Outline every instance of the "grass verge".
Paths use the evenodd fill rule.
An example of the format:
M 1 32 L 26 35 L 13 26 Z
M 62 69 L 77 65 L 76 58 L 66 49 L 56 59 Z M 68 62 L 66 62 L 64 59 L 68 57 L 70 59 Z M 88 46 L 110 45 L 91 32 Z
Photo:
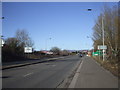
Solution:
M 98 62 L 101 66 L 109 71 L 114 75 L 118 77 L 120 77 L 120 74 L 118 69 L 120 68 L 119 64 L 114 61 L 116 60 L 108 60 L 102 61 L 104 60 L 97 58 L 99 57 L 93 57 L 94 60 Z

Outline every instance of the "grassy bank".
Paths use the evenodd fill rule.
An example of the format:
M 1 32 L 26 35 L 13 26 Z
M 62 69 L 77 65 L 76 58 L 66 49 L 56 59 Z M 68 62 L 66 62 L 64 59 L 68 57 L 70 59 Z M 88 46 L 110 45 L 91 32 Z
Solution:
M 104 60 L 97 58 L 99 57 L 94 56 L 93 59 L 96 61 L 103 67 L 109 71 L 114 75 L 118 77 L 120 77 L 120 74 L 118 68 L 119 70 L 120 66 L 118 65 L 119 64 L 114 61 L 116 60 L 108 60 L 102 61 Z

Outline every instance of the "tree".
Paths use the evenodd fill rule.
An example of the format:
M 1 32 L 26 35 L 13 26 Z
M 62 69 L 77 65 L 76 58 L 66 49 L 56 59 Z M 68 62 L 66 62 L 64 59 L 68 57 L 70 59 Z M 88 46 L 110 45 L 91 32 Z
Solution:
M 34 44 L 31 38 L 29 37 L 29 33 L 25 30 L 17 30 L 16 35 L 15 36 L 18 41 L 19 41 L 19 45 L 23 47 L 27 46 L 28 48 L 30 46 L 31 48 Z
M 2 49 L 3 53 L 2 54 L 4 60 L 9 60 L 10 57 L 12 60 L 15 59 L 24 58 L 24 47 L 27 46 L 31 46 L 32 47 L 33 46 L 33 42 L 29 36 L 28 32 L 24 30 L 17 30 L 15 37 L 11 38 L 7 38 L 5 41 L 5 44 Z
M 62 55 L 66 55 L 64 56 L 69 55 L 69 51 L 67 50 L 63 50 L 62 53 Z
M 16 54 L 14 55 L 18 54 L 16 52 L 20 51 L 18 49 L 18 40 L 15 38 L 9 38 L 5 40 L 5 45 L 3 49 L 6 53 L 11 54 Z
M 12 37 L 14 38 L 9 38 L 5 40 L 5 44 L 2 48 L 2 59 L 3 63 L 5 61 L 11 61 L 12 60 L 13 62 L 13 59 L 17 59 L 21 57 L 23 57 L 23 52 L 20 46 L 18 44 L 19 42 L 16 38 Z
M 57 47 L 52 47 L 50 51 L 54 53 L 59 55 L 61 51 L 61 49 Z
M 120 18 L 118 18 L 118 8 L 119 7 L 115 6 L 112 8 L 111 8 L 107 6 L 105 6 L 103 11 L 98 18 L 95 25 L 93 29 L 94 31 L 93 36 L 94 46 L 96 49 L 97 45 L 102 45 L 102 17 L 103 19 L 103 23 L 104 21 L 103 27 L 104 25 L 104 31 L 105 45 L 107 45 L 108 48 L 107 51 L 108 52 L 110 57 L 111 57 L 111 60 L 114 56 L 114 58 L 118 56 L 118 54 L 120 51 L 118 40 L 119 36 L 120 36 L 118 32 L 118 28 L 119 24 L 118 23 L 120 20 Z

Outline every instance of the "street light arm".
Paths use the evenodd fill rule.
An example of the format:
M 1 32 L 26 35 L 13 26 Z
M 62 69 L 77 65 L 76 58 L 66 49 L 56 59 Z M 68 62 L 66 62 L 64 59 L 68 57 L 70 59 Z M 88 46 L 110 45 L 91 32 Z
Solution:
M 90 8 L 88 9 L 86 10 L 88 11 L 92 11 L 92 9 Z
M 0 19 L 4 19 L 4 17 L 1 17 Z

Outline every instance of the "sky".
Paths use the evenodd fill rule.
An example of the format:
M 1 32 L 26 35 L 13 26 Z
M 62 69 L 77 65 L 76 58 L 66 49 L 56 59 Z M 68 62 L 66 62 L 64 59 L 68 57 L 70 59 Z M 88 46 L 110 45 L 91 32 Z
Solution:
M 42 50 L 47 49 L 48 51 L 52 47 L 56 46 L 63 50 L 65 49 L 70 50 L 77 50 L 92 49 L 93 47 L 93 42 L 91 38 L 93 33 L 93 28 L 95 24 L 95 21 L 100 14 L 104 5 L 107 5 L 111 7 L 117 4 L 114 2 L 3 2 L 2 5 L 2 14 L 5 18 L 2 22 L 2 33 L 5 39 L 10 37 L 14 37 L 15 36 L 15 32 L 19 29 L 19 30 L 23 30 L 23 29 L 29 32 L 29 35 L 34 42 L 34 46 L 35 50 Z M 92 10 L 91 12 L 87 11 L 88 8 L 91 8 Z

